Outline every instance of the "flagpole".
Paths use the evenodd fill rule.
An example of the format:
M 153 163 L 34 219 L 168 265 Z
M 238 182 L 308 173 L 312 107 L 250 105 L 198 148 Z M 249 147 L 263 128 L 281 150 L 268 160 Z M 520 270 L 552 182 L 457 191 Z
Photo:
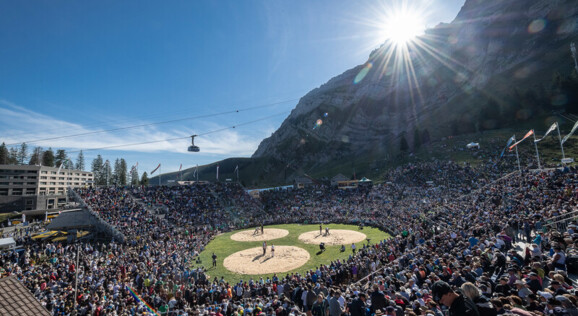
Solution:
M 516 151 L 517 163 L 520 174 L 522 174 L 520 163 L 518 151 L 517 146 L 515 146 Z M 516 142 L 515 138 L 514 137 L 514 142 Z
M 563 157 L 563 159 L 565 159 L 565 155 L 563 147 L 563 145 L 560 132 L 558 123 L 557 126 L 557 130 L 559 137 L 560 144 Z
M 161 186 L 162 168 L 162 167 L 163 166 L 159 165 L 159 186 Z
M 533 135 L 535 148 L 537 156 L 538 162 L 538 166 L 540 170 L 542 169 L 541 166 L 539 154 L 536 141 L 535 133 L 531 134 Z

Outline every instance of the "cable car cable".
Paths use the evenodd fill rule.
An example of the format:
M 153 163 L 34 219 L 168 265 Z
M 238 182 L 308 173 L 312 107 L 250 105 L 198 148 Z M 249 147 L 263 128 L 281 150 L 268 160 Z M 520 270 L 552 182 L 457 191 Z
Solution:
M 82 149 L 83 152 L 89 151 L 109 149 L 115 148 L 126 147 L 163 142 L 167 142 L 184 139 L 190 138 L 192 136 L 188 136 L 171 138 L 167 139 L 151 141 L 135 143 L 116 145 L 101 147 L 98 148 Z M 199 134 L 196 136 L 202 136 L 220 132 L 237 127 L 251 124 L 257 122 L 269 119 L 286 113 L 288 111 L 284 111 L 276 114 L 254 120 L 227 127 Z M 75 151 L 68 151 L 68 153 L 74 153 L 82 151 L 80 149 Z

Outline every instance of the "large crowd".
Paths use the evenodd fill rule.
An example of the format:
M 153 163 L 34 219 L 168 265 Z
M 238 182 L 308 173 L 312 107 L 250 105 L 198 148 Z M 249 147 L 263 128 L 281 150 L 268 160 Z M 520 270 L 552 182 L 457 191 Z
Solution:
M 250 315 L 307 316 L 452 315 L 578 315 L 578 301 L 570 275 L 578 245 L 578 226 L 564 215 L 575 210 L 578 197 L 578 173 L 572 169 L 504 174 L 495 165 L 478 167 L 438 161 L 410 164 L 387 173 L 384 183 L 347 190 L 323 186 L 301 189 L 264 191 L 257 202 L 237 184 L 199 184 L 184 186 L 90 188 L 76 191 L 85 203 L 104 221 L 113 226 L 125 237 L 121 240 L 84 242 L 72 244 L 32 241 L 30 228 L 11 232 L 21 247 L 19 251 L 5 251 L 0 256 L 0 275 L 17 277 L 53 315 L 144 315 L 154 310 L 163 315 L 245 316 Z M 364 245 L 346 260 L 337 260 L 308 271 L 231 282 L 211 276 L 204 268 L 193 268 L 206 244 L 219 232 L 254 226 L 292 222 L 307 223 L 352 223 L 379 227 L 394 237 Z M 76 273 L 78 277 L 78 293 L 74 291 Z

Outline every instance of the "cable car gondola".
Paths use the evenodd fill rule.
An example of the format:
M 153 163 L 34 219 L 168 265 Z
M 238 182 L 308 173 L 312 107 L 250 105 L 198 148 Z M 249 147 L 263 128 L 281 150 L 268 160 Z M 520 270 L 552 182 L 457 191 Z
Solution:
M 188 151 L 191 152 L 199 152 L 200 150 L 200 148 L 194 144 L 194 138 L 198 135 L 193 135 L 191 136 L 192 140 L 192 145 L 188 147 Z

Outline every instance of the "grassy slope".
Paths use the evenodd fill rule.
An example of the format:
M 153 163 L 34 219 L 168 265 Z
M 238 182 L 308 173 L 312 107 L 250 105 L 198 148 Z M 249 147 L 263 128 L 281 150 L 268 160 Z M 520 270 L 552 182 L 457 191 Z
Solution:
M 296 272 L 302 273 L 309 269 L 313 269 L 322 264 L 327 264 L 336 259 L 346 259 L 351 253 L 350 245 L 346 245 L 347 249 L 343 254 L 339 250 L 340 246 L 327 246 L 324 253 L 317 255 L 319 249 L 319 245 L 314 245 L 306 244 L 298 240 L 298 236 L 303 233 L 311 231 L 315 231 L 319 229 L 319 224 L 307 225 L 291 224 L 287 225 L 278 225 L 266 226 L 266 228 L 277 228 L 289 230 L 289 235 L 285 237 L 268 242 L 269 246 L 272 243 L 277 246 L 285 245 L 301 247 L 310 253 L 311 259 L 304 265 L 287 273 Z M 240 242 L 231 240 L 230 236 L 239 231 L 234 231 L 217 236 L 214 240 L 209 243 L 206 248 L 201 254 L 202 264 L 193 266 L 197 267 L 200 266 L 211 267 L 211 256 L 214 251 L 218 259 L 217 268 L 208 268 L 208 274 L 213 278 L 223 276 L 228 282 L 238 282 L 240 279 L 247 280 L 251 277 L 256 280 L 261 276 L 264 278 L 274 274 L 254 275 L 242 275 L 231 272 L 223 267 L 223 261 L 228 255 L 248 248 L 261 247 L 262 242 Z M 365 227 L 361 232 L 367 235 L 372 243 L 391 237 L 387 233 L 375 228 Z M 358 230 L 357 226 L 337 224 L 329 224 L 330 229 L 341 229 Z M 358 250 L 363 244 L 358 243 Z M 285 275 L 284 272 L 278 275 Z

